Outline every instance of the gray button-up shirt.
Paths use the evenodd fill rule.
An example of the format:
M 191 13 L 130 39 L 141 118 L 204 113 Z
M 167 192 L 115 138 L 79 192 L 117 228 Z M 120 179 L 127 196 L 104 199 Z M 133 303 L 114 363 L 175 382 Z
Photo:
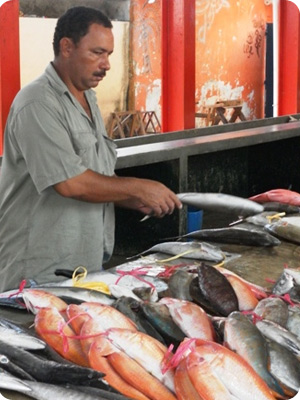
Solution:
M 40 283 L 62 279 L 53 275 L 56 268 L 73 269 L 80 265 L 86 267 L 88 272 L 101 271 L 103 261 L 108 260 L 112 252 L 114 243 L 114 211 L 113 204 L 95 204 L 62 197 L 51 187 L 57 183 L 80 174 L 89 169 L 108 175 L 113 175 L 116 159 L 115 144 L 107 137 L 105 127 L 98 108 L 94 91 L 89 89 L 85 94 L 92 113 L 91 121 L 79 103 L 69 91 L 50 63 L 43 75 L 20 91 L 13 102 L 6 126 L 4 152 L 0 180 L 0 291 L 18 287 L 22 279 L 33 279 Z

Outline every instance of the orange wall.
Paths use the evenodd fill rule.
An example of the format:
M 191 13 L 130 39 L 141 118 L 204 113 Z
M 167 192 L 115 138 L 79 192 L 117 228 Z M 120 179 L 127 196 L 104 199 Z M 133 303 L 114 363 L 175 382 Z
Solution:
M 196 0 L 196 111 L 200 111 L 204 105 L 213 103 L 218 100 L 225 100 L 241 98 L 244 102 L 243 111 L 247 119 L 264 118 L 265 27 L 266 22 L 270 22 L 271 6 L 266 6 L 263 0 Z M 132 63 L 129 97 L 129 108 L 149 111 L 154 110 L 160 119 L 161 114 L 161 23 L 160 0 L 148 2 L 144 0 L 132 0 L 131 5 L 131 14 L 132 22 L 130 38 Z M 201 120 L 196 123 L 201 126 L 205 122 Z
M 160 120 L 161 112 L 160 108 L 161 106 L 161 5 L 160 0 L 157 0 L 150 4 L 143 0 L 132 0 L 130 8 L 131 19 L 130 32 L 130 52 L 131 68 L 129 92 L 129 109 L 133 109 L 145 111 L 155 111 Z

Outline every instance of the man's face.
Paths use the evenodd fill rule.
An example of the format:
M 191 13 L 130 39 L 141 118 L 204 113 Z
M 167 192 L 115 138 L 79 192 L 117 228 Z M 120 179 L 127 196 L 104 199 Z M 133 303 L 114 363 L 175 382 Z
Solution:
M 92 24 L 89 29 L 88 33 L 75 45 L 72 42 L 72 48 L 69 59 L 69 72 L 72 83 L 76 88 L 78 90 L 86 90 L 97 86 L 99 82 L 103 79 L 107 72 L 110 68 L 109 57 L 113 51 L 114 47 L 114 40 L 111 28 L 106 28 L 98 24 Z

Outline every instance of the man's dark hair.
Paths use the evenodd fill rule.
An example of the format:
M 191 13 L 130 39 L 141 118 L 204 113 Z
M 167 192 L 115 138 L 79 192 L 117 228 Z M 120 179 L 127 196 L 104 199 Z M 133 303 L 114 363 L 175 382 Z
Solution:
M 112 28 L 112 23 L 110 19 L 104 14 L 99 10 L 89 7 L 80 6 L 76 7 L 73 7 L 68 10 L 58 19 L 54 34 L 53 43 L 54 55 L 57 56 L 60 50 L 60 41 L 63 37 L 67 37 L 71 39 L 75 45 L 79 42 L 81 38 L 87 34 L 89 29 L 90 25 L 94 23 L 104 26 L 106 28 Z

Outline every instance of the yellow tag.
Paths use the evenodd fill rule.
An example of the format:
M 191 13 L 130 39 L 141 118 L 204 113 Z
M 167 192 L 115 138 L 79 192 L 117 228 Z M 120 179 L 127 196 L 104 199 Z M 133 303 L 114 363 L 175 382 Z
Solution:
M 77 287 L 91 289 L 110 295 L 111 293 L 107 284 L 103 282 L 81 282 L 86 278 L 87 274 L 87 270 L 84 266 L 79 266 L 74 270 L 72 278 L 72 282 L 74 287 Z M 77 272 L 82 268 L 82 272 L 78 273 Z
M 268 219 L 271 223 L 273 219 L 279 219 L 287 214 L 284 212 L 280 212 L 282 213 L 278 213 L 271 216 L 266 216 L 267 220 Z

